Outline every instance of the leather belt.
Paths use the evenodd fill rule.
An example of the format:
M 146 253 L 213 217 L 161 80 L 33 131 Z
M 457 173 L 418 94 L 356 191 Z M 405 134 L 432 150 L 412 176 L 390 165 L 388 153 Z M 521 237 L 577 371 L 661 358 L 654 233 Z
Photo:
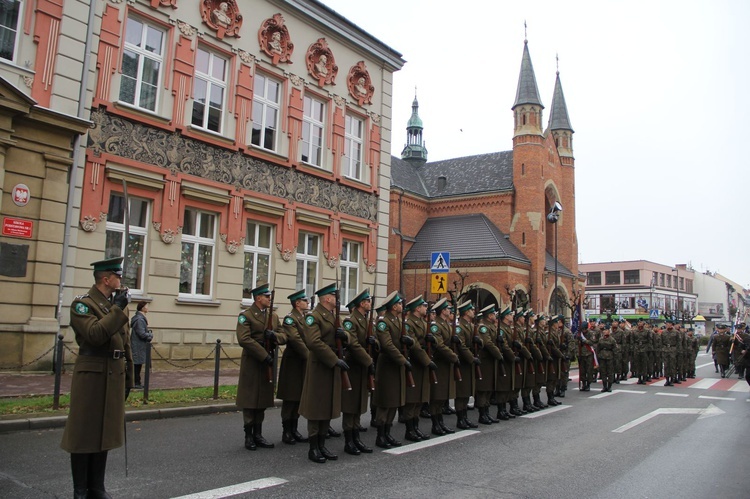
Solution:
M 79 349 L 79 355 L 90 356 L 98 357 L 111 358 L 116 360 L 125 358 L 125 350 L 115 350 L 111 351 L 95 349 L 87 346 L 81 346 Z

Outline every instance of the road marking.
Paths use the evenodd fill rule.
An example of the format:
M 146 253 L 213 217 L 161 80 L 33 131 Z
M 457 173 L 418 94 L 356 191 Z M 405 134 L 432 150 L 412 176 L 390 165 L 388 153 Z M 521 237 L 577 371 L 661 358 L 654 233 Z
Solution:
M 705 378 L 690 386 L 689 388 L 704 389 L 708 389 L 712 387 L 717 381 L 716 379 Z
M 713 365 L 713 362 L 711 362 L 709 363 L 704 364 L 697 366 L 696 365 L 696 369 L 698 369 L 709 366 Z
M 640 394 L 644 394 L 649 393 L 645 391 L 631 390 L 624 390 L 616 389 L 611 392 L 600 393 L 600 394 L 589 397 L 590 399 L 604 398 L 610 395 L 613 395 L 617 393 L 621 393 Z
M 665 386 L 666 382 L 666 379 L 661 379 L 661 380 L 653 382 L 648 382 L 647 384 L 650 386 L 662 387 Z
M 406 445 L 399 447 L 386 450 L 382 452 L 394 455 L 399 455 L 445 443 L 454 440 L 481 433 L 479 430 L 462 430 L 450 435 L 446 435 L 428 440 Z
M 173 498 L 174 499 L 220 499 L 233 496 L 244 493 L 284 484 L 289 480 L 275 477 L 269 477 L 225 487 Z
M 702 399 L 722 400 L 728 400 L 732 401 L 736 400 L 735 398 L 731 397 L 724 397 L 706 396 L 701 395 L 697 398 Z
M 699 415 L 698 419 L 702 419 L 723 414 L 726 412 L 711 404 L 706 408 L 661 408 L 653 411 L 624 425 L 619 427 L 611 432 L 622 433 L 642 423 L 659 415 L 682 414 L 695 414 Z
M 727 391 L 735 392 L 750 393 L 750 385 L 748 385 L 744 380 L 742 381 L 738 381 L 733 387 L 729 388 L 729 390 Z
M 571 405 L 560 405 L 553 408 L 544 409 L 543 411 L 539 411 L 535 413 L 519 416 L 522 418 L 527 418 L 532 419 L 563 410 L 572 407 Z
M 686 394 L 670 393 L 661 392 L 657 392 L 656 395 L 668 396 L 677 397 L 687 397 L 690 395 Z

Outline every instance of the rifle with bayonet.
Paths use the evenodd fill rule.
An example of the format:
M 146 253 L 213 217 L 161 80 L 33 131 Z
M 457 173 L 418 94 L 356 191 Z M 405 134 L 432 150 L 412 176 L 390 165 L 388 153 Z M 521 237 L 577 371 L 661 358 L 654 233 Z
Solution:
M 340 306 L 341 308 L 338 274 L 337 276 L 336 283 L 335 304 L 334 327 L 337 332 L 341 330 L 340 313 Z M 350 379 L 348 373 L 345 369 L 340 369 L 342 389 L 348 391 L 352 390 Z M 344 360 L 343 351 L 343 344 L 341 338 L 340 339 L 336 333 L 336 352 L 339 360 Z
M 266 327 L 266 331 L 274 331 L 273 316 L 273 308 L 275 296 L 275 288 L 271 292 L 270 304 L 266 310 L 267 314 Z M 273 360 L 275 353 L 275 346 L 270 337 L 266 337 L 264 343 L 265 349 Z M 272 383 L 273 381 L 273 368 L 271 364 L 266 364 L 265 377 L 267 382 Z
M 407 385 L 412 388 L 416 386 L 412 371 L 410 367 L 405 366 L 405 377 Z M 406 335 L 406 311 L 403 309 L 401 317 L 401 330 L 400 334 L 402 338 Z M 409 359 L 409 347 L 402 341 L 401 343 L 402 353 L 408 363 Z
M 479 352 L 479 343 L 481 340 L 478 335 L 478 330 L 479 326 L 478 321 L 478 311 L 475 306 L 475 314 L 473 320 L 473 329 L 472 340 L 473 346 L 474 362 L 475 376 L 477 380 L 482 381 L 482 373 L 480 365 Z
M 434 353 L 431 346 L 431 342 L 425 337 L 426 352 L 430 360 L 434 362 Z M 429 369 L 430 380 L 432 384 L 438 384 L 437 374 L 433 369 Z M 427 333 L 428 334 L 433 335 L 428 329 Z M 428 328 L 431 327 L 428 324 Z M 429 317 L 429 312 L 428 315 Z
M 369 339 L 372 337 L 373 319 L 373 312 L 372 307 L 368 312 L 367 318 L 366 339 L 366 349 L 369 356 L 373 359 L 373 349 Z M 367 386 L 369 392 L 374 392 L 375 386 L 375 377 L 373 371 L 368 369 L 368 377 Z
M 456 335 L 458 324 L 458 320 L 457 303 L 453 293 L 454 292 L 448 291 L 449 295 L 451 299 L 451 305 L 453 309 L 454 315 L 454 320 L 452 324 L 451 338 L 450 341 L 452 350 L 457 357 L 460 358 L 457 344 L 453 339 Z M 459 363 L 454 363 L 454 378 L 456 382 L 462 382 L 462 377 Z

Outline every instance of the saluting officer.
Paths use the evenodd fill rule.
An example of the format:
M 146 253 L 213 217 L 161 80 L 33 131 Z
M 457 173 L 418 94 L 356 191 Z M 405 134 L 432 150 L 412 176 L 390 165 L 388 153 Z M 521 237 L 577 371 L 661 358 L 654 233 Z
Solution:
M 375 348 L 377 344 L 374 333 L 368 322 L 367 316 L 372 306 L 372 300 L 368 288 L 354 297 L 347 305 L 351 315 L 343 320 L 343 326 L 348 335 L 347 348 L 345 359 L 350 368 L 349 373 L 352 390 L 342 391 L 342 421 L 345 438 L 345 452 L 354 455 L 362 453 L 371 453 L 374 451 L 361 441 L 359 433 L 362 429 L 360 422 L 360 416 L 366 412 L 369 398 L 368 377 L 374 374 L 374 366 L 372 357 L 368 353 L 367 348 Z
M 122 446 L 124 441 L 125 401 L 133 384 L 133 366 L 128 323 L 128 290 L 121 288 L 123 256 L 92 263 L 95 283 L 87 293 L 76 297 L 72 303 L 70 321 L 79 349 L 74 368 L 70 396 L 70 408 L 60 448 L 70 453 L 75 498 L 82 499 L 88 497 L 108 497 L 104 483 L 108 451 Z
M 331 452 L 324 446 L 330 422 L 341 414 L 341 370 L 349 370 L 348 364 L 337 356 L 337 338 L 345 343 L 348 337 L 343 328 L 335 328 L 335 314 L 337 289 L 336 284 L 328 284 L 314 293 L 320 298 L 315 308 L 305 319 L 307 329 L 305 338 L 309 353 L 299 413 L 308 420 L 308 435 L 310 448 L 308 454 L 310 460 L 317 463 L 323 463 L 329 460 L 335 460 L 339 457 Z
M 455 376 L 454 369 L 459 362 L 458 357 L 451 347 L 451 339 L 453 335 L 453 327 L 450 319 L 451 311 L 447 298 L 442 298 L 431 307 L 436 315 L 435 321 L 430 326 L 430 336 L 426 339 L 433 342 L 433 359 L 437 366 L 437 375 L 438 383 L 432 386 L 430 392 L 430 411 L 432 423 L 432 434 L 440 436 L 453 433 L 456 431 L 444 425 L 442 408 L 447 401 L 455 397 Z
M 271 309 L 271 291 L 267 282 L 250 291 L 255 301 L 250 307 L 239 314 L 236 329 L 238 343 L 243 349 L 237 390 L 236 405 L 242 409 L 245 435 L 245 448 L 253 451 L 259 448 L 273 448 L 274 444 L 267 441 L 262 434 L 262 426 L 266 408 L 274 406 L 274 381 L 272 373 L 276 344 L 285 341 L 284 335 L 280 334 L 281 326 L 278 316 Z
M 282 436 L 282 442 L 288 444 L 308 441 L 298 430 L 299 408 L 304 381 L 308 356 L 308 350 L 303 338 L 305 331 L 305 316 L 309 307 L 309 299 L 306 295 L 305 290 L 301 289 L 287 296 L 292 306 L 292 311 L 283 319 L 283 328 L 286 344 L 281 361 L 278 384 L 277 397 L 282 400 L 281 414 L 283 431 Z

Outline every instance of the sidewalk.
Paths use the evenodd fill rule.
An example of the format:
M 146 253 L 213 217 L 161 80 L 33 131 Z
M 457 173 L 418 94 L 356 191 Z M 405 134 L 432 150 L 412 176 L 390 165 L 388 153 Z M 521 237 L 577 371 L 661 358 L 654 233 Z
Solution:
M 0 372 L 0 398 L 39 395 L 54 395 L 55 375 L 50 373 L 14 373 Z M 214 370 L 168 370 L 150 372 L 149 390 L 206 387 L 214 387 Z M 230 412 L 238 410 L 234 402 L 220 402 L 155 409 L 143 408 L 126 410 L 126 417 L 128 421 L 156 419 L 223 412 Z M 67 416 L 35 416 L 23 415 L 18 417 L 12 416 L 5 416 L 0 419 L 0 433 L 60 427 L 64 426 Z M 219 385 L 233 385 L 237 383 L 239 368 L 220 370 Z M 61 394 L 69 394 L 72 377 L 72 369 L 61 376 Z M 142 396 L 142 390 L 132 390 L 131 397 Z

